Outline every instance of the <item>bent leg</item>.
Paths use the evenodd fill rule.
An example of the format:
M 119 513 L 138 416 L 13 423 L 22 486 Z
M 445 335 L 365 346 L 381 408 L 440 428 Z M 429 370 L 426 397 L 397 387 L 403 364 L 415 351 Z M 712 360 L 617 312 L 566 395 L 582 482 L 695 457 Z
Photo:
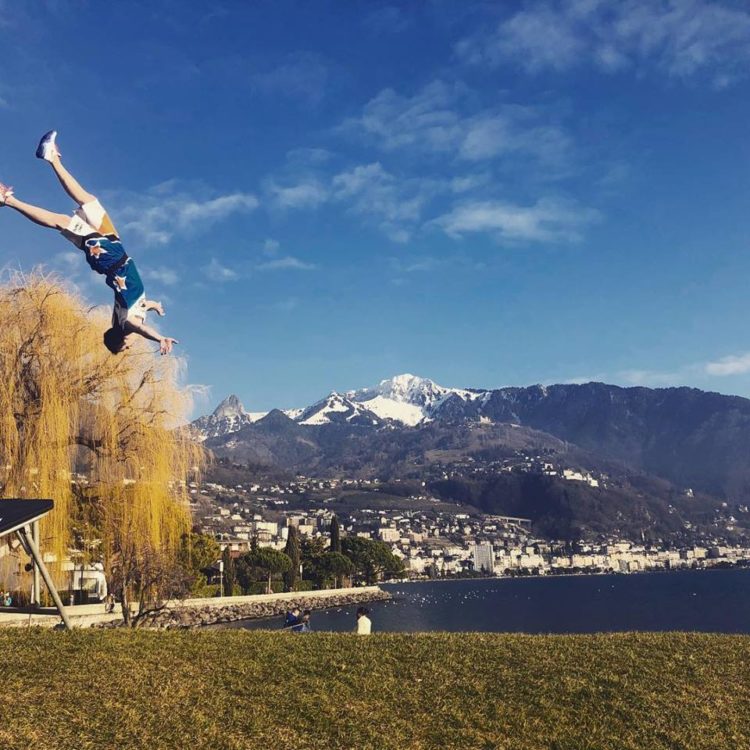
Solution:
M 90 203 L 97 199 L 94 195 L 85 190 L 71 174 L 67 170 L 62 163 L 58 153 L 49 161 L 57 177 L 67 194 L 80 206 Z
M 65 229 L 69 226 L 71 219 L 69 215 L 56 213 L 50 211 L 24 202 L 11 195 L 5 199 L 5 205 L 14 209 L 35 223 L 42 226 L 56 229 L 60 231 Z
M 160 302 L 146 299 L 143 304 L 147 312 L 150 311 L 154 311 L 161 317 L 165 316 L 165 312 L 163 306 Z

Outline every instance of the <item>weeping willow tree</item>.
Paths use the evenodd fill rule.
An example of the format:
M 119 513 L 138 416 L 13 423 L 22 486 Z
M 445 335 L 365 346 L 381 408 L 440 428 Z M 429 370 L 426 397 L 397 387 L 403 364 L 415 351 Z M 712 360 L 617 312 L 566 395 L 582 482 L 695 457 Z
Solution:
M 102 344 L 102 333 L 109 325 L 107 313 L 86 309 L 82 300 L 53 277 L 36 272 L 27 276 L 15 275 L 0 284 L 0 481 L 3 497 L 30 498 L 54 498 L 55 510 L 43 520 L 41 537 L 45 551 L 53 553 L 58 563 L 69 555 L 72 546 L 85 544 L 84 536 L 96 537 L 107 573 L 118 581 L 124 606 L 135 596 L 151 596 L 158 579 L 142 572 L 164 567 L 176 555 L 181 536 L 190 526 L 186 479 L 201 461 L 200 449 L 178 425 L 184 423 L 190 408 L 189 392 L 181 384 L 181 362 L 175 357 L 157 357 L 144 341 L 120 355 L 112 356 Z

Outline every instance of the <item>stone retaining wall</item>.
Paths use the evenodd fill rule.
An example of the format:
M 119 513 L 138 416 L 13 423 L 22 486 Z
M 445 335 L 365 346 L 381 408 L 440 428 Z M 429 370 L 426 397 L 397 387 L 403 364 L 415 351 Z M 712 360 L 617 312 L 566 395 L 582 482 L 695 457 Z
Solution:
M 147 627 L 163 629 L 192 628 L 248 619 L 256 619 L 283 615 L 296 605 L 302 610 L 311 610 L 362 604 L 367 602 L 388 600 L 392 598 L 389 593 L 377 587 L 369 587 L 362 590 L 355 589 L 302 592 L 254 597 L 241 597 L 242 601 L 233 602 L 232 598 L 195 600 L 191 600 L 183 605 L 176 603 L 142 622 L 141 627 Z M 122 619 L 92 624 L 92 627 L 116 627 L 122 624 Z

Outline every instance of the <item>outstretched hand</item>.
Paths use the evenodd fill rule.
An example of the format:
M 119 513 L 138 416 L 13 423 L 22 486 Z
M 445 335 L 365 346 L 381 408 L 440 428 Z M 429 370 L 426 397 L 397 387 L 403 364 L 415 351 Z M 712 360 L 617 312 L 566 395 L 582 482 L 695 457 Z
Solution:
M 160 348 L 160 354 L 163 355 L 169 354 L 172 350 L 174 344 L 180 343 L 175 339 L 167 337 L 165 337 L 159 340 Z
M 13 196 L 13 188 L 0 183 L 0 208 L 6 204 L 7 199 Z

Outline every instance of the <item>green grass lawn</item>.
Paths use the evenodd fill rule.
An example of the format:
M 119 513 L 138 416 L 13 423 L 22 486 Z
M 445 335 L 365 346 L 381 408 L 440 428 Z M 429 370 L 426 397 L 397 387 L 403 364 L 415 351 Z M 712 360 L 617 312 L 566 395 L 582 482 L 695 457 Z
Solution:
M 91 631 L 63 632 L 8 630 L 0 633 L 0 749 L 47 750 L 127 748 L 209 749 L 406 748 L 506 748 L 510 750 L 636 750 L 665 749 L 746 750 L 750 747 L 750 637 L 674 634 L 625 634 L 590 636 L 539 636 L 464 634 L 377 634 L 365 639 L 346 634 L 292 634 L 237 631 Z

